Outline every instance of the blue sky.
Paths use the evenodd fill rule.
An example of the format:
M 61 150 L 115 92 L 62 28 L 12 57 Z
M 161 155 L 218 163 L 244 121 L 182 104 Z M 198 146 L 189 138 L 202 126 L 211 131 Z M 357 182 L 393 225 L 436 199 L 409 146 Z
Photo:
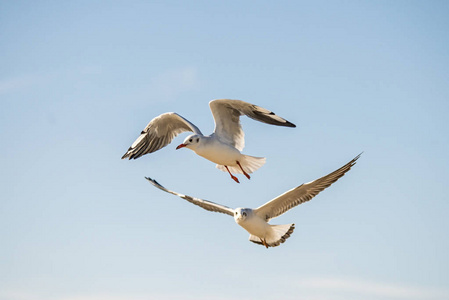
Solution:
M 247 299 L 449 299 L 449 277 L 448 198 L 445 189 L 449 176 L 449 132 L 447 118 L 449 111 L 449 4 L 445 1 L 159 1 L 0 1 L 0 170 L 0 300 Z M 186 133 L 162 150 L 134 161 L 119 160 L 151 118 L 172 110 L 192 121 L 205 133 L 211 133 L 214 126 L 207 102 L 219 98 L 241 99 L 269 109 L 297 125 L 295 129 L 271 126 L 242 118 L 246 136 L 245 154 L 268 157 L 266 165 L 238 185 L 211 163 L 186 149 L 174 151 Z M 271 222 L 275 224 L 296 223 L 295 233 L 283 245 L 268 250 L 248 241 L 248 234 L 226 215 L 210 213 L 154 188 L 143 177 L 151 176 L 170 189 L 233 207 L 257 207 L 289 189 L 323 176 L 365 151 L 354 169 L 317 197 Z

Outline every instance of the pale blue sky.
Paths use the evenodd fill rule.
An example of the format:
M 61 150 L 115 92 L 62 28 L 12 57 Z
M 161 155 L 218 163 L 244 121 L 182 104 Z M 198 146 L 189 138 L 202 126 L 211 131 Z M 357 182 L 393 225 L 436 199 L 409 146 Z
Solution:
M 449 3 L 445 1 L 15 1 L 0 1 L 0 184 L 0 300 L 283 299 L 315 300 L 332 299 L 449 299 L 449 252 L 448 221 L 449 199 L 445 190 L 449 177 L 449 34 Z M 210 134 L 214 125 L 207 102 L 218 97 L 240 99 L 265 107 L 299 126 L 295 129 L 270 126 L 247 119 L 242 120 L 246 135 L 245 154 L 267 157 L 267 164 L 239 185 L 209 162 L 186 149 L 174 151 L 186 133 L 164 149 L 134 161 L 124 161 L 120 158 L 151 118 L 168 111 L 176 111 Z M 281 247 L 267 249 L 249 242 L 247 233 L 228 216 L 210 213 L 152 187 L 143 177 L 149 176 L 176 191 L 204 198 L 232 207 L 256 207 L 291 188 L 325 175 L 346 163 L 363 150 L 359 163 L 343 178 L 312 200 L 273 220 L 274 224 L 296 223 L 295 233 Z

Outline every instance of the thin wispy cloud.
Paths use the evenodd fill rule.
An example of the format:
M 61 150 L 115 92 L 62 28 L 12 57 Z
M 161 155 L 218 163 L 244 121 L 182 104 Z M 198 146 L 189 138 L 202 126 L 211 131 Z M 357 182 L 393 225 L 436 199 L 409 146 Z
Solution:
M 182 68 L 174 69 L 165 71 L 150 79 L 149 87 L 148 88 L 151 98 L 161 100 L 172 100 L 181 94 L 185 92 L 193 91 L 198 90 L 200 86 L 200 82 L 196 68 L 190 67 L 184 67 Z
M 55 84 L 62 79 L 69 80 L 72 82 L 78 78 L 83 78 L 88 75 L 96 76 L 102 74 L 102 67 L 95 65 L 83 65 L 77 67 L 61 69 L 62 70 L 55 70 L 37 73 L 23 74 L 13 77 L 0 79 L 0 95 L 17 92 L 38 86 L 50 86 Z
M 363 296 L 372 299 L 422 299 L 428 300 L 433 299 L 437 300 L 442 299 L 449 299 L 449 290 L 421 286 L 402 285 L 353 279 L 327 278 L 314 278 L 310 279 L 302 280 L 299 282 L 295 282 L 295 285 L 303 291 L 306 290 L 310 291 L 315 290 L 319 291 L 320 294 L 326 293 L 326 294 L 350 296 L 355 298 Z
M 180 299 L 187 300 L 233 300 L 223 296 L 217 295 L 205 295 L 201 296 L 193 295 L 188 295 L 184 293 L 169 293 L 164 294 L 157 294 L 135 295 L 116 295 L 104 294 L 90 295 L 71 297 L 66 297 L 58 300 L 146 300 L 150 299 L 167 300 L 176 300 Z
M 0 300 L 146 300 L 150 299 L 167 300 L 175 300 L 179 299 L 188 300 L 233 300 L 228 297 L 217 295 L 204 295 L 200 296 L 196 295 L 188 295 L 184 293 L 169 292 L 165 293 L 160 293 L 124 294 L 96 293 L 85 293 L 87 294 L 80 293 L 76 295 L 69 295 L 44 293 L 40 294 L 40 290 L 34 293 L 30 293 L 19 291 L 0 291 Z
M 384 300 L 386 299 L 439 300 L 449 299 L 449 289 L 433 288 L 420 286 L 402 285 L 354 279 L 326 278 L 312 278 L 299 281 L 292 282 L 296 293 L 283 294 L 283 299 L 316 300 L 342 300 L 375 299 Z M 39 294 L 43 291 L 37 291 L 33 293 L 28 293 L 21 291 L 4 291 L 0 293 L 0 300 L 91 300 L 144 300 L 148 299 L 171 300 L 179 299 L 190 300 L 227 300 L 240 299 L 240 296 L 233 297 L 223 295 L 213 294 L 190 295 L 182 293 L 173 292 L 161 293 L 119 294 L 101 293 L 82 293 L 75 295 L 65 295 L 63 294 L 53 295 L 46 293 Z M 258 299 L 271 299 L 270 292 L 266 296 Z
M 36 84 L 40 83 L 42 80 L 39 76 L 33 75 L 23 75 L 17 77 L 9 78 L 0 80 L 0 95 L 6 94 L 12 92 L 26 88 L 27 88 Z

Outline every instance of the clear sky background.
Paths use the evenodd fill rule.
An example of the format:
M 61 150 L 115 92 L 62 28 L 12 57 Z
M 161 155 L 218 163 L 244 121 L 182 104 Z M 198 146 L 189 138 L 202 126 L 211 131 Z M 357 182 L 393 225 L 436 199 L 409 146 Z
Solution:
M 0 1 L 0 300 L 9 300 L 278 299 L 369 299 L 449 299 L 449 199 L 446 189 L 449 178 L 449 1 L 94 1 Z M 166 148 L 131 162 L 120 159 L 148 122 L 159 114 L 173 110 L 193 122 L 205 133 L 213 132 L 214 124 L 207 102 L 219 98 L 240 99 L 265 107 L 297 125 L 295 129 L 267 125 L 245 118 L 241 120 L 246 134 L 245 154 L 267 157 L 267 163 L 248 180 L 239 174 L 240 186 L 208 161 L 185 149 L 174 151 L 187 134 L 180 135 Z M 256 207 L 300 184 L 319 178 L 342 166 L 364 150 L 355 168 L 316 198 L 271 221 L 275 224 L 296 223 L 296 231 L 282 246 L 267 249 L 248 241 L 248 234 L 228 216 L 211 213 L 152 187 L 143 177 L 151 176 L 170 189 L 233 207 Z

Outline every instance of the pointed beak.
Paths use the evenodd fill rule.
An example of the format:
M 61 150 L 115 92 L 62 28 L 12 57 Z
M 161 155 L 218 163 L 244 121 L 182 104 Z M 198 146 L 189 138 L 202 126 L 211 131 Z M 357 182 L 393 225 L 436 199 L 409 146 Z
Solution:
M 186 144 L 181 144 L 177 146 L 176 149 L 177 150 L 181 148 L 186 147 Z

